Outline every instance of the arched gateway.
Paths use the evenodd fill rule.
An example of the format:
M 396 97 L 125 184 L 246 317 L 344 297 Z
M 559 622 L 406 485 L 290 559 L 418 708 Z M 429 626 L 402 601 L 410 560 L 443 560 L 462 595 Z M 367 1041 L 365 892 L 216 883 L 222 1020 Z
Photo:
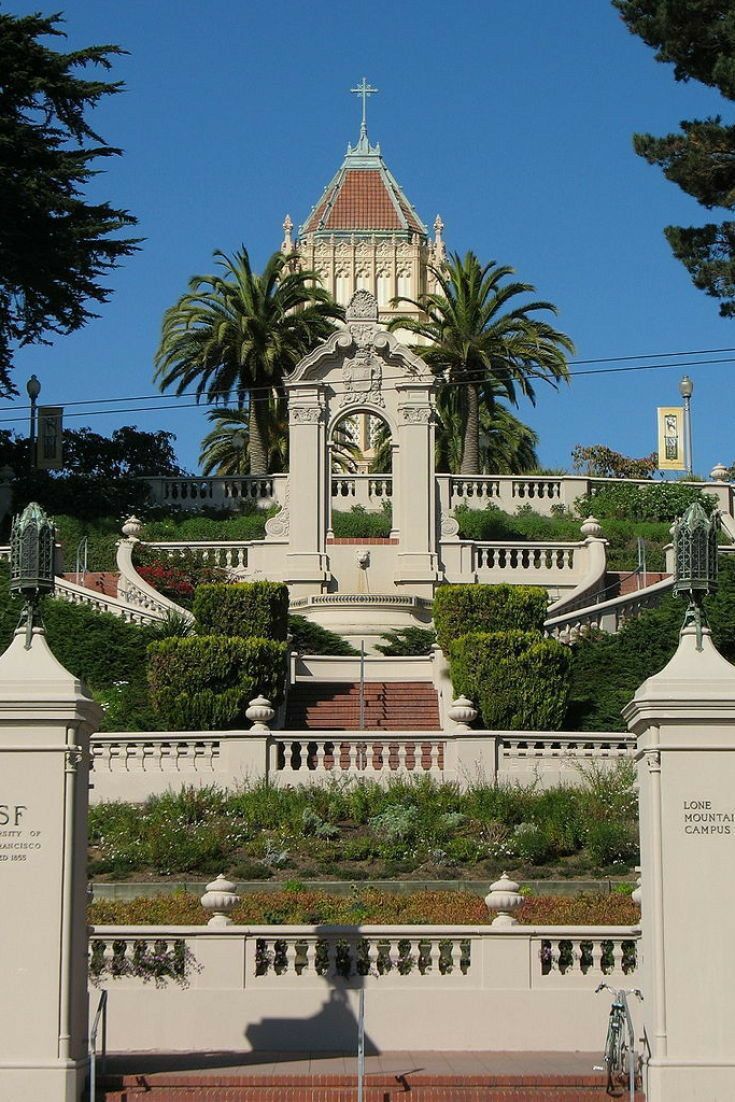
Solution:
M 425 601 L 430 601 L 438 577 L 434 461 L 435 378 L 425 363 L 379 325 L 377 300 L 368 290 L 357 290 L 346 309 L 346 324 L 303 359 L 286 382 L 289 404 L 289 470 L 286 504 L 266 525 L 265 556 L 269 544 L 281 566 L 278 575 L 289 584 L 293 604 L 311 613 L 331 607 L 332 615 L 317 617 L 334 623 L 336 610 L 361 609 L 358 619 L 364 626 L 369 608 L 381 615 L 376 625 L 427 618 L 420 613 Z M 392 437 L 392 473 L 388 475 L 334 475 L 330 455 L 333 430 L 339 421 L 354 414 L 367 414 L 384 419 Z M 343 492 L 343 509 L 359 503 L 361 479 L 393 506 L 391 539 L 342 541 L 333 537 L 331 518 L 335 480 Z M 263 562 L 263 573 L 273 577 L 273 563 Z M 387 607 L 395 613 L 386 619 Z M 339 625 L 347 626 L 344 615 Z

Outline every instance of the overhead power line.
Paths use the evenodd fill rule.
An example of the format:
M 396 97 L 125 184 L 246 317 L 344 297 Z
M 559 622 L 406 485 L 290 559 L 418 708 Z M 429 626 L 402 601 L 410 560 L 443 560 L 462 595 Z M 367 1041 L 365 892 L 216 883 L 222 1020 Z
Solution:
M 126 402 L 154 402 L 164 399 L 162 393 L 79 400 L 54 403 L 63 405 L 65 419 L 140 412 L 146 413 L 178 409 L 216 407 L 221 398 L 223 404 L 217 408 L 228 409 L 227 402 L 233 392 L 231 388 L 196 397 L 196 391 L 183 391 L 172 401 L 153 406 L 129 406 L 121 408 L 88 408 L 72 411 L 73 407 L 117 406 Z M 627 366 L 593 367 L 569 372 L 569 378 L 663 370 L 674 368 L 700 367 L 735 363 L 735 358 L 728 356 L 712 359 L 697 359 L 683 360 L 678 358 L 735 352 L 735 348 L 720 348 L 695 351 L 652 353 L 644 357 L 631 355 L 567 361 L 571 368 L 586 364 L 623 363 Z M 30 405 L 0 407 L 0 414 L 5 412 L 15 414 L 10 417 L 0 417 L 0 425 L 26 422 Z M 273 387 L 266 385 L 248 388 L 248 404 L 257 401 L 270 401 L 273 395 Z M 632 363 L 642 358 L 652 360 L 678 359 L 676 363 Z M 449 382 L 443 385 L 461 386 L 473 381 L 469 379 Z M 398 384 L 380 386 L 382 392 L 398 389 Z M 535 377 L 538 382 L 549 377 L 541 374 Z M 193 402 L 182 402 L 181 398 L 195 398 Z M 486 376 L 482 375 L 476 380 L 481 382 Z M 405 381 L 413 377 L 406 375 Z

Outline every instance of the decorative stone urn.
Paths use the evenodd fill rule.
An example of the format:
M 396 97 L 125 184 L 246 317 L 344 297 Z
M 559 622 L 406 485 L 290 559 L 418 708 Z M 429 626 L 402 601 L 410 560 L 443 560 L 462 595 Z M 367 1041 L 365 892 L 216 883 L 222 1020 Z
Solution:
M 223 874 L 219 874 L 216 879 L 207 885 L 205 894 L 201 898 L 201 905 L 208 911 L 212 912 L 212 916 L 208 922 L 208 926 L 221 927 L 233 924 L 227 913 L 239 903 L 239 897 L 235 892 L 235 884 L 227 880 Z
M 602 527 L 597 519 L 593 515 L 589 515 L 583 522 L 580 528 L 581 534 L 586 538 L 600 538 L 602 535 Z
M 710 477 L 713 481 L 724 482 L 728 481 L 728 467 L 727 469 L 723 463 L 717 463 L 710 472 Z
M 450 719 L 454 722 L 456 730 L 469 730 L 471 725 L 477 717 L 478 712 L 471 701 L 464 696 L 461 696 L 451 703 L 447 713 Z
M 640 907 L 642 906 L 642 882 L 640 866 L 636 866 L 635 870 L 637 874 L 636 886 L 631 895 L 632 900 Z
M 126 538 L 134 540 L 139 540 L 143 527 L 141 520 L 132 514 L 124 523 L 122 527 L 122 533 Z
M 251 721 L 253 725 L 251 729 L 252 732 L 268 732 L 269 728 L 268 724 L 272 721 L 275 715 L 275 711 L 271 705 L 270 701 L 261 695 L 251 700 L 245 713 L 246 717 Z
M 489 911 L 497 913 L 491 925 L 495 927 L 504 927 L 516 925 L 518 920 L 511 913 L 523 904 L 523 897 L 518 891 L 519 885 L 508 878 L 507 874 L 503 872 L 500 879 L 492 884 L 489 892 L 484 901 Z

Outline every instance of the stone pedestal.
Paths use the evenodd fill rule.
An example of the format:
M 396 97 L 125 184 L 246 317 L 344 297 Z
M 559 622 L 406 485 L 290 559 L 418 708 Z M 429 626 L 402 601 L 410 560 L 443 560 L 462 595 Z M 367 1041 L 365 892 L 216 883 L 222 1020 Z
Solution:
M 0 1048 L 0 1097 L 5 1102 L 78 1102 L 87 1072 L 87 970 L 86 869 L 89 735 L 96 727 L 102 710 L 84 692 L 80 683 L 55 660 L 40 629 L 34 630 L 30 649 L 25 650 L 25 632 L 18 633 L 0 660 L 0 893 L 3 905 L 0 932 L 0 1021 L 3 1027 Z
M 720 656 L 705 628 L 700 651 L 694 626 L 683 630 L 679 648 L 667 667 L 640 687 L 623 714 L 638 738 L 641 832 L 644 1021 L 650 1056 L 647 1067 L 647 1102 L 727 1102 L 735 1097 L 735 955 L 732 948 L 735 891 L 735 668 Z

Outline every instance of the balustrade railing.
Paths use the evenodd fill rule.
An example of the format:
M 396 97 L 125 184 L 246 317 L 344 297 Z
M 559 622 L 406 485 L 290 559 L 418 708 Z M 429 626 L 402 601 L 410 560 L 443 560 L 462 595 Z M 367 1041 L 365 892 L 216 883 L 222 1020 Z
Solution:
M 350 508 L 357 505 L 369 510 L 377 510 L 381 508 L 383 503 L 391 500 L 393 493 L 393 480 L 391 475 L 333 475 L 331 479 L 332 507 L 338 510 L 345 507 Z
M 248 564 L 248 550 L 251 543 L 240 541 L 163 541 L 144 542 L 143 546 L 148 550 L 157 552 L 170 561 L 193 558 L 198 562 L 234 573 L 246 571 Z
M 476 568 L 478 572 L 484 571 L 521 572 L 528 571 L 531 575 L 535 572 L 558 574 L 571 574 L 575 569 L 575 556 L 581 544 L 542 543 L 527 543 L 518 541 L 506 543 L 494 542 L 486 543 L 474 542 L 474 547 Z M 533 584 L 532 576 L 528 583 Z
M 394 734 L 386 731 L 381 739 L 372 733 L 369 737 L 359 737 L 347 732 L 329 734 L 289 735 L 283 736 L 276 732 L 271 749 L 274 759 L 273 779 L 282 784 L 323 782 L 331 778 L 352 776 L 366 779 L 384 779 L 391 776 L 408 775 L 428 775 L 440 780 L 445 764 L 446 739 L 442 737 L 428 737 L 418 734 Z
M 549 618 L 544 625 L 546 634 L 563 642 L 574 642 L 579 638 L 597 630 L 615 634 L 626 620 L 634 618 L 647 609 L 656 607 L 672 590 L 674 579 L 670 577 L 644 589 Z
M 107 735 L 96 733 L 90 747 L 90 767 L 92 774 L 109 773 L 167 773 L 171 774 L 213 772 L 218 768 L 221 753 L 220 738 L 199 733 L 195 736 L 187 737 L 143 734 L 136 736 Z

